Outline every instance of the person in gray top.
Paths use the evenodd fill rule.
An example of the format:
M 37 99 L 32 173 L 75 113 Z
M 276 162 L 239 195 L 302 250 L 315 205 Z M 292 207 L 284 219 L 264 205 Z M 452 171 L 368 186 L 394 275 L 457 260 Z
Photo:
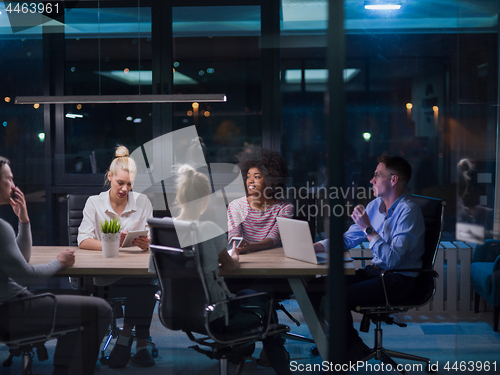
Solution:
M 75 255 L 73 250 L 67 249 L 58 254 L 55 260 L 45 264 L 33 266 L 28 263 L 31 256 L 32 240 L 30 222 L 24 195 L 20 189 L 15 186 L 9 160 L 0 155 L 0 205 L 10 204 L 19 221 L 19 227 L 17 237 L 11 224 L 0 218 L 0 331 L 9 332 L 10 337 L 52 326 L 53 302 L 51 298 L 20 300 L 33 295 L 29 290 L 21 285 L 22 281 L 34 278 L 50 277 L 62 269 L 74 265 Z M 53 375 L 90 375 L 94 373 L 100 345 L 111 320 L 111 309 L 107 302 L 99 298 L 90 297 L 57 295 L 56 329 L 67 326 L 83 326 L 83 331 L 70 332 L 58 339 L 54 357 L 54 368 Z

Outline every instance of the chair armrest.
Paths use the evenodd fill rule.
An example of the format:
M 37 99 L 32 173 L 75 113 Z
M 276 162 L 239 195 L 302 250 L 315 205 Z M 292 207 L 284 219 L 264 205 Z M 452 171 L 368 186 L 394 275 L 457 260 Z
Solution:
M 253 338 L 262 339 L 266 337 L 270 327 L 272 310 L 274 308 L 273 299 L 269 293 L 261 292 L 248 295 L 240 296 L 220 301 L 214 304 L 206 306 L 205 323 L 206 329 L 208 334 L 213 340 L 223 344 L 233 344 L 240 341 L 246 341 Z M 218 306 L 227 305 L 229 311 L 229 305 L 238 304 L 238 308 L 249 311 L 258 315 L 262 322 L 263 330 L 258 333 L 256 333 L 240 337 L 236 340 L 224 340 L 217 337 L 210 329 L 210 319 L 211 313 L 215 311 Z M 245 301 L 257 300 L 255 299 L 261 299 L 260 303 L 253 303 L 246 304 Z M 257 314 L 256 310 L 264 310 L 264 316 Z
M 43 298 L 50 298 L 53 300 L 52 315 L 52 323 L 49 329 L 48 333 L 43 334 L 47 339 L 52 337 L 53 333 L 54 334 L 56 318 L 57 310 L 57 302 L 56 297 L 54 294 L 50 293 L 41 293 L 43 294 L 32 295 L 34 296 L 23 297 L 13 300 L 8 301 L 0 302 L 0 305 L 4 304 L 33 300 Z M 8 342 L 5 343 L 8 344 Z
M 433 278 L 438 278 L 439 274 L 434 270 L 429 270 L 418 268 L 413 268 L 411 269 L 400 269 L 382 270 L 380 277 L 382 279 L 382 283 L 385 297 L 386 301 L 386 306 L 390 308 L 394 307 L 389 301 L 388 295 L 387 292 L 387 287 L 386 289 L 384 278 L 386 274 L 392 274 L 398 272 L 418 272 L 420 277 L 421 274 L 427 273 L 431 274 Z

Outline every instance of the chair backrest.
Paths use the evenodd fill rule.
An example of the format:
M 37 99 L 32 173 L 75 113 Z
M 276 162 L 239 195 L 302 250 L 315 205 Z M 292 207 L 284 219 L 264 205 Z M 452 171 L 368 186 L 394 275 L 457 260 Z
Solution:
M 83 210 L 89 195 L 71 194 L 67 194 L 67 206 L 68 228 L 68 240 L 70 246 L 77 246 L 78 229 L 80 225 L 83 218 Z
M 443 225 L 444 207 L 447 203 L 440 199 L 416 195 L 411 195 L 410 199 L 419 206 L 424 216 L 425 230 L 425 251 L 423 257 L 423 269 L 429 270 L 433 269 L 439 246 Z
M 435 292 L 435 271 L 433 271 L 434 264 L 439 246 L 443 225 L 444 207 L 446 203 L 440 199 L 433 198 L 415 195 L 411 195 L 409 198 L 419 206 L 424 216 L 425 232 L 425 248 L 423 258 L 423 263 L 422 268 L 431 272 L 421 273 L 417 278 L 416 282 L 418 286 L 414 291 L 402 304 L 412 306 L 419 306 L 424 305 L 431 300 Z
M 180 247 L 176 227 L 195 234 L 197 226 L 191 222 L 184 222 L 176 220 L 175 225 L 172 218 L 152 218 L 148 220 L 151 232 L 151 242 L 150 246 L 162 293 L 159 308 L 159 318 L 163 325 L 170 329 L 201 333 L 206 335 L 205 320 L 205 309 L 208 303 L 208 294 L 199 267 L 199 253 L 197 244 L 184 249 Z

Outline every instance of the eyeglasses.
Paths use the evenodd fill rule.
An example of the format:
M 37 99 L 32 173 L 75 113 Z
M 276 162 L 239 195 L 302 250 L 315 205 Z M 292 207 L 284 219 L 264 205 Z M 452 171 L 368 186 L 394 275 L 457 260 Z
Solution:
M 395 175 L 394 173 L 388 174 L 387 175 L 375 173 L 373 177 L 373 179 L 377 179 L 384 176 L 391 176 Z

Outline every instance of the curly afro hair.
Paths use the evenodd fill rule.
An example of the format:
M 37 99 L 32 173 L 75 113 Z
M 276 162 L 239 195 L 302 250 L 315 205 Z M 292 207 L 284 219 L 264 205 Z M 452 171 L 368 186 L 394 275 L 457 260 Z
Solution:
M 245 179 L 249 169 L 256 167 L 263 175 L 266 182 L 266 196 L 275 198 L 279 193 L 283 193 L 287 179 L 289 176 L 288 167 L 286 159 L 278 152 L 253 146 L 251 146 L 238 155 L 239 166 Z

